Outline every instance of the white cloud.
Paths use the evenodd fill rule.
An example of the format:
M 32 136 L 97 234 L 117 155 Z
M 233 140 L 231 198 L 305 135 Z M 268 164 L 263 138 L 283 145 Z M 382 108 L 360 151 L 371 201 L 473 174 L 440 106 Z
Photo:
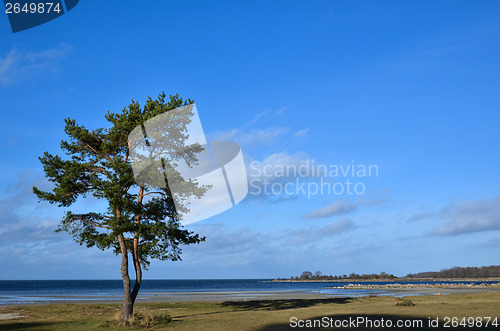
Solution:
M 266 236 L 261 233 L 256 232 L 248 228 L 243 228 L 234 230 L 230 230 L 224 227 L 216 226 L 205 226 L 198 232 L 207 237 L 207 241 L 199 245 L 199 248 L 204 251 L 203 254 L 213 254 L 218 256 L 225 255 L 233 255 L 255 250 L 256 248 L 265 244 L 269 238 L 266 239 Z
M 199 265 L 206 263 L 217 267 L 236 266 L 265 266 L 266 269 L 270 269 L 277 264 L 284 264 L 296 265 L 297 261 L 306 260 L 311 254 L 310 249 L 314 249 L 315 245 L 325 245 L 332 247 L 332 237 L 338 238 L 345 233 L 357 227 L 350 219 L 346 218 L 321 226 L 312 226 L 301 228 L 285 228 L 278 231 L 266 231 L 262 229 L 255 229 L 247 228 L 233 229 L 224 225 L 211 223 L 195 226 L 194 231 L 206 237 L 206 241 L 198 245 L 185 247 L 183 260 Z M 316 251 L 317 255 L 330 254 L 330 251 Z
M 337 201 L 318 209 L 306 214 L 302 215 L 302 217 L 308 219 L 312 219 L 328 217 L 347 214 L 355 211 L 358 207 L 358 203 L 354 203 L 349 200 L 344 200 L 342 201 Z
M 439 228 L 435 230 L 434 234 L 449 235 L 478 232 L 492 230 L 500 230 L 500 195 L 497 196 L 489 200 L 485 199 L 481 200 L 449 205 L 445 207 L 438 213 L 438 218 L 449 220 L 446 222 L 441 224 Z
M 8 85 L 8 84 L 13 82 L 15 73 L 15 68 L 17 60 L 16 57 L 16 53 L 15 49 L 12 49 L 6 56 L 5 58 L 0 58 L 0 84 L 3 85 Z
M 351 229 L 355 228 L 355 226 L 353 222 L 348 218 L 344 218 L 329 224 L 317 230 L 317 235 L 320 236 L 326 236 L 337 235 Z
M 28 52 L 20 50 L 18 47 L 14 47 L 4 56 L 0 56 L 0 87 L 2 87 L 14 85 L 22 81 L 29 80 L 38 75 L 48 72 L 54 73 L 58 71 L 60 61 L 68 56 L 72 49 L 72 46 L 62 43 L 55 47 L 39 51 L 32 51 Z
M 309 128 L 305 128 L 305 129 L 300 130 L 294 133 L 293 136 L 296 137 L 302 137 L 306 135 L 307 135 L 307 134 L 309 130 Z
M 247 132 L 243 131 L 239 129 L 234 129 L 227 131 L 216 132 L 209 135 L 209 140 L 227 140 L 235 142 L 243 146 L 248 145 L 256 145 L 269 144 L 273 143 L 280 137 L 288 133 L 290 130 L 289 128 L 279 127 L 269 127 L 269 128 L 254 130 Z
M 36 186 L 42 189 L 46 189 L 51 186 L 41 175 L 26 171 L 18 174 L 18 180 L 17 184 L 3 189 L 7 192 L 11 192 L 12 196 L 7 196 L 0 200 L 0 236 L 2 239 L 0 242 L 0 260 L 4 261 L 10 259 L 14 256 L 18 256 L 19 263 L 26 263 L 33 256 L 37 255 L 40 260 L 43 256 L 44 260 L 55 251 L 52 249 L 62 242 L 68 242 L 69 237 L 64 234 L 54 232 L 59 222 L 57 219 L 59 212 L 52 216 L 46 216 L 48 210 L 52 215 L 54 208 L 37 204 L 36 198 L 32 191 L 32 187 Z
M 261 119 L 265 117 L 273 117 L 282 115 L 287 109 L 289 107 L 283 107 L 276 111 L 274 111 L 267 109 L 258 114 L 249 122 L 244 125 L 246 126 L 250 126 L 256 123 Z
M 347 199 L 340 201 L 336 201 L 321 208 L 315 210 L 309 213 L 302 215 L 303 218 L 308 219 L 324 218 L 329 217 L 343 215 L 351 213 L 355 211 L 362 206 L 370 206 L 377 205 L 386 201 L 385 199 L 381 198 L 370 200 L 364 200 L 359 198 L 353 201 Z
M 354 229 L 356 227 L 354 223 L 348 218 L 344 218 L 337 221 L 331 223 L 322 227 L 311 227 L 307 229 L 300 229 L 288 231 L 284 232 L 284 236 L 281 238 L 285 241 L 290 245 L 294 246 L 313 243 L 317 243 L 323 239 L 342 234 L 347 231 Z
M 424 213 L 419 213 L 412 216 L 406 221 L 408 222 L 413 222 L 428 219 L 435 217 L 435 213 L 429 212 L 422 212 Z

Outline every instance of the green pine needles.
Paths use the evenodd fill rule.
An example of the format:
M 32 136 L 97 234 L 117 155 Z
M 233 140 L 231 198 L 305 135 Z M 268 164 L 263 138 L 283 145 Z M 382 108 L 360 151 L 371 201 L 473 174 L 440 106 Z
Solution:
M 90 211 L 86 213 L 75 213 L 67 211 L 57 230 L 69 232 L 78 243 L 88 247 L 97 246 L 100 250 L 111 249 L 122 256 L 121 271 L 124 287 L 124 303 L 122 319 L 127 322 L 133 315 L 133 306 L 141 285 L 142 269 L 148 267 L 150 259 L 169 260 L 180 260 L 181 246 L 200 243 L 206 239 L 181 227 L 173 198 L 168 189 L 141 187 L 137 185 L 132 170 L 128 142 L 128 135 L 133 129 L 147 120 L 170 110 L 193 103 L 190 99 L 185 101 L 176 94 L 167 99 L 165 93 L 161 93 L 156 100 L 149 98 L 143 107 L 134 101 L 119 113 L 106 113 L 105 118 L 111 125 L 107 128 L 89 129 L 76 123 L 74 119 L 66 119 L 65 132 L 69 139 L 61 141 L 61 148 L 66 154 L 65 156 L 53 155 L 47 152 L 40 158 L 46 177 L 55 185 L 51 191 L 42 191 L 34 186 L 33 191 L 39 199 L 63 207 L 69 207 L 79 199 L 90 195 L 98 199 L 108 201 L 106 210 Z M 129 255 L 131 256 L 136 278 L 135 285 L 131 287 L 129 273 Z M 200 198 L 206 189 L 192 184 L 191 194 Z M 181 125 L 176 129 L 182 134 L 185 126 Z M 188 135 L 178 134 L 179 139 L 185 139 Z

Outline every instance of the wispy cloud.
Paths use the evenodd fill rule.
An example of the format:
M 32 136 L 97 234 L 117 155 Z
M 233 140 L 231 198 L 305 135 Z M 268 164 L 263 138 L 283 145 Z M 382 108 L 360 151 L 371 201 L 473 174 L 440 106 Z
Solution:
M 419 213 L 412 216 L 406 221 L 409 222 L 414 222 L 427 219 L 434 218 L 436 215 L 436 213 L 430 212 L 421 212 L 423 213 Z
M 354 211 L 358 208 L 358 204 L 354 203 L 349 200 L 344 200 L 342 201 L 337 201 L 318 209 L 306 214 L 302 215 L 303 218 L 308 219 L 312 219 L 328 217 L 340 215 L 344 215 L 350 213 Z
M 262 118 L 269 117 L 273 117 L 282 115 L 286 111 L 288 107 L 283 107 L 275 111 L 267 109 L 259 113 L 249 122 L 244 125 L 246 126 L 250 126 L 255 124 L 261 120 Z
M 290 130 L 289 128 L 277 127 L 270 127 L 268 128 L 248 131 L 244 131 L 240 129 L 234 129 L 227 131 L 216 132 L 208 136 L 213 140 L 227 140 L 236 142 L 242 145 L 246 145 L 250 144 L 254 145 L 269 144 L 273 143 L 279 138 L 288 133 Z
M 322 227 L 309 227 L 311 228 L 293 230 L 289 231 L 285 231 L 282 239 L 288 243 L 288 245 L 292 245 L 294 246 L 311 243 L 318 243 L 320 240 L 334 236 L 337 236 L 355 228 L 357 228 L 350 218 L 343 218 Z
M 301 137 L 305 136 L 309 132 L 309 128 L 305 128 L 307 129 L 303 129 L 298 131 L 293 134 L 294 137 Z
M 496 238 L 491 239 L 487 242 L 487 246 L 490 247 L 500 247 L 500 237 L 496 237 Z
M 0 263 L 5 266 L 12 266 L 11 268 L 5 267 L 2 271 L 0 278 L 6 279 L 31 278 L 75 277 L 72 270 L 85 266 L 82 270 L 88 271 L 92 269 L 94 273 L 102 272 L 104 267 L 110 264 L 114 265 L 114 254 L 110 251 L 104 253 L 96 249 L 88 249 L 77 245 L 67 233 L 58 233 L 54 232 L 62 217 L 63 212 L 60 208 L 46 204 L 39 204 L 31 188 L 35 186 L 43 190 L 50 190 L 53 186 L 39 172 L 25 171 L 18 174 L 17 183 L 3 188 L 4 194 L 0 200 L 0 257 Z M 85 275 L 81 271 L 77 277 L 92 277 L 92 271 Z M 32 272 L 39 269 L 36 274 Z
M 471 233 L 492 230 L 500 230 L 500 195 L 498 195 L 491 199 L 485 199 L 476 201 L 472 201 L 456 204 L 452 204 L 445 207 L 438 213 L 438 218 L 445 219 L 448 221 L 441 224 L 439 228 L 434 231 L 435 234 L 446 235 L 452 235 L 466 233 Z
M 7 85 L 15 80 L 15 68 L 17 60 L 16 56 L 16 52 L 13 48 L 4 58 L 0 58 L 0 83 L 3 87 L 3 85 Z
M 62 43 L 55 47 L 46 49 L 39 51 L 23 51 L 15 46 L 4 56 L 0 56 L 0 87 L 15 85 L 23 81 L 30 80 L 37 76 L 47 72 L 54 73 L 58 71 L 60 67 L 60 61 L 68 56 L 73 47 L 67 44 Z
M 23 252 L 27 257 L 32 250 L 39 250 L 43 246 L 57 238 L 62 239 L 62 234 L 56 234 L 53 230 L 57 227 L 58 221 L 54 217 L 44 215 L 43 208 L 36 203 L 36 199 L 32 191 L 32 187 L 35 186 L 45 189 L 50 185 L 39 175 L 27 172 L 23 172 L 18 175 L 18 181 L 16 185 L 6 188 L 6 192 L 12 192 L 12 195 L 5 197 L 0 200 L 0 236 L 2 239 L 0 242 L 0 248 L 2 252 L 0 259 L 6 258 L 14 252 Z M 64 240 L 68 238 L 65 235 Z
M 370 206 L 377 205 L 384 202 L 386 200 L 382 198 L 371 200 L 364 200 L 359 198 L 354 201 L 347 199 L 331 203 L 321 208 L 315 210 L 309 213 L 302 215 L 302 218 L 309 219 L 325 218 L 334 216 L 345 215 L 351 213 L 355 211 L 362 206 Z
M 311 226 L 304 228 L 285 228 L 280 231 L 267 231 L 263 229 L 253 229 L 249 228 L 233 229 L 221 224 L 209 224 L 199 225 L 195 231 L 205 236 L 207 240 L 199 245 L 185 248 L 185 261 L 213 261 L 212 263 L 219 266 L 267 265 L 267 267 L 288 261 L 294 265 L 299 261 L 308 257 L 299 258 L 309 247 L 322 243 L 331 246 L 332 242 L 330 238 L 340 236 L 356 228 L 354 222 L 346 217 L 322 226 Z M 330 254 L 331 250 L 327 252 L 318 252 L 318 254 Z

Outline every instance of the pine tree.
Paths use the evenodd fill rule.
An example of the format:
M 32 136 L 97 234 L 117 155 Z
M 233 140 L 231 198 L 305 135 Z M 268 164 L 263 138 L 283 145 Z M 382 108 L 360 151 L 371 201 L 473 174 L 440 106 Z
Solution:
M 106 210 L 90 211 L 86 213 L 75 213 L 67 210 L 56 231 L 68 231 L 80 245 L 95 246 L 102 250 L 112 249 L 114 253 L 121 256 L 121 274 L 124 288 L 123 321 L 127 321 L 133 316 L 133 307 L 141 285 L 142 277 L 142 270 L 148 267 L 150 259 L 169 260 L 180 260 L 181 250 L 180 246 L 199 243 L 206 238 L 182 228 L 172 195 L 168 189 L 141 187 L 137 185 L 133 174 L 128 143 L 128 135 L 133 129 L 147 120 L 175 108 L 193 103 L 190 99 L 185 101 L 177 95 L 171 96 L 167 102 L 165 93 L 161 93 L 156 100 L 149 98 L 142 109 L 138 102 L 133 102 L 119 113 L 106 113 L 105 118 L 110 123 L 110 127 L 91 130 L 76 123 L 74 119 L 65 119 L 65 132 L 69 139 L 61 141 L 61 149 L 66 152 L 66 156 L 53 155 L 47 152 L 40 158 L 46 177 L 55 185 L 51 191 L 42 191 L 34 186 L 33 191 L 39 199 L 63 207 L 70 207 L 79 199 L 91 195 L 96 198 L 108 201 Z M 189 193 L 197 197 L 202 196 L 206 188 L 196 186 L 195 183 Z M 129 255 L 131 256 L 136 278 L 132 288 L 129 273 Z M 182 133 L 186 127 L 179 123 L 178 132 Z M 184 139 L 188 136 L 180 134 L 177 139 Z

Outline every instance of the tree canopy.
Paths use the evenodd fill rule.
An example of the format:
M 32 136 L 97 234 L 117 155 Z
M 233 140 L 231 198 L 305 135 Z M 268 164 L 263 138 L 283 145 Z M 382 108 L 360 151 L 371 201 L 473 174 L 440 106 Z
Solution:
M 65 132 L 69 139 L 61 141 L 61 148 L 66 155 L 53 155 L 46 151 L 40 159 L 46 176 L 54 185 L 52 191 L 42 191 L 34 186 L 33 191 L 39 199 L 63 207 L 70 207 L 80 198 L 91 196 L 107 202 L 107 209 L 77 213 L 67 210 L 56 231 L 68 231 L 78 243 L 90 247 L 95 246 L 102 250 L 111 249 L 122 256 L 121 273 L 124 285 L 124 301 L 123 320 L 127 321 L 133 313 L 133 305 L 140 287 L 142 278 L 142 269 L 149 265 L 150 259 L 169 260 L 180 260 L 181 246 L 198 243 L 206 239 L 181 227 L 179 216 L 169 189 L 143 186 L 137 184 L 132 170 L 128 136 L 131 131 L 149 119 L 179 107 L 194 103 L 190 99 L 184 100 L 176 94 L 167 98 L 165 93 L 161 93 L 156 100 L 149 98 L 142 108 L 139 103 L 134 101 L 118 113 L 107 112 L 105 116 L 110 125 L 105 128 L 89 129 L 76 123 L 75 119 L 65 119 Z M 136 277 L 136 281 L 132 290 L 128 270 L 128 258 L 131 254 Z M 201 196 L 206 189 L 193 185 L 190 194 Z M 175 139 L 186 139 L 186 135 L 178 134 Z M 186 128 L 179 124 L 178 132 L 182 133 Z M 192 153 L 180 157 L 193 158 Z M 192 159 L 187 162 L 197 162 Z

